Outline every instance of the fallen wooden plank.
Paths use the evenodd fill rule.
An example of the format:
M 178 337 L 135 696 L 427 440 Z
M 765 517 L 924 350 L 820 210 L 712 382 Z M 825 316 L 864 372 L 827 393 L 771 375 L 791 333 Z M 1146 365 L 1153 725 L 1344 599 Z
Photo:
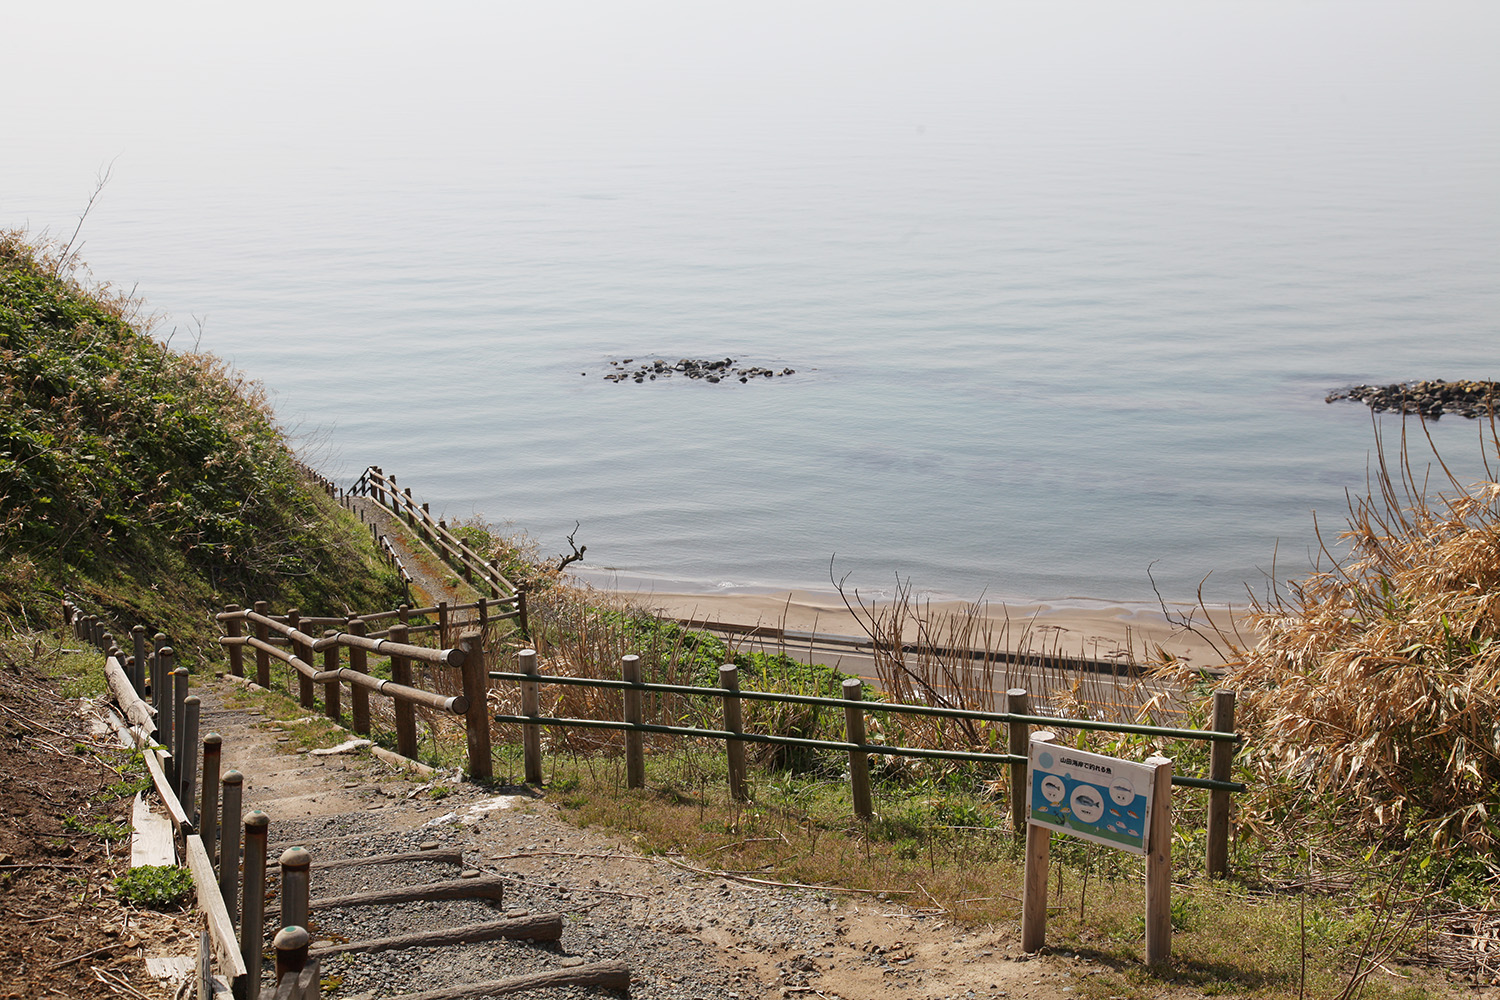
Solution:
M 132 809 L 131 867 L 139 867 L 147 865 L 167 866 L 176 864 L 175 847 L 171 823 L 166 818 L 153 813 L 143 800 L 141 793 L 136 793 Z
M 318 957 L 349 952 L 370 953 L 419 947 L 437 947 L 468 944 L 501 939 L 542 941 L 557 941 L 560 937 L 564 920 L 560 913 L 546 913 L 456 927 L 442 928 L 380 938 L 318 946 L 310 949 L 310 955 Z
M 456 848 L 450 850 L 433 850 L 390 854 L 356 858 L 320 860 L 315 857 L 311 865 L 312 869 L 322 870 L 404 863 L 438 862 L 462 865 L 462 850 Z M 275 863 L 279 865 L 279 857 Z
M 310 909 L 314 910 L 354 906 L 379 905 L 418 901 L 464 899 L 485 899 L 502 900 L 507 879 L 500 876 L 485 877 L 430 883 L 413 886 L 388 888 L 341 896 L 316 899 L 310 902 Z
M 308 752 L 313 756 L 326 756 L 354 752 L 360 749 L 373 746 L 373 742 L 367 739 L 352 738 L 334 747 L 313 749 Z
M 158 747 L 148 747 L 143 755 L 157 792 L 175 829 L 180 832 L 187 833 L 192 831 L 192 826 L 165 773 L 161 759 L 168 752 Z
M 413 994 L 403 994 L 389 1000 L 466 1000 L 562 986 L 589 986 L 628 991 L 630 981 L 629 966 L 621 961 L 613 960 L 458 987 L 449 987 Z
M 220 971 L 231 983 L 246 976 L 247 972 L 231 917 L 221 894 L 216 873 L 200 836 L 193 834 L 186 837 L 186 861 L 194 880 L 198 905 L 204 914 L 214 957 Z

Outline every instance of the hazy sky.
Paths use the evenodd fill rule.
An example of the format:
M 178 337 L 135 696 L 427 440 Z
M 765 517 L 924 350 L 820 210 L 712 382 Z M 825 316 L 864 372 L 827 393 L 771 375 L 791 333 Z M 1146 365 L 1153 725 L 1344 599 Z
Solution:
M 980 100 L 1050 114 L 1196 114 L 1207 127 L 1289 104 L 1351 115 L 1374 114 L 1404 100 L 1496 100 L 1500 63 L 1493 56 L 1500 6 L 1491 2 L 1153 2 L 872 4 L 865 2 L 649 3 L 437 3 L 270 2 L 230 9 L 197 3 L 12 3 L 4 16 L 3 58 L 12 95 L 0 110 L 0 136 L 11 147 L 0 168 L 19 155 L 67 166 L 74 187 L 86 186 L 96 166 L 118 155 L 147 162 L 212 160 L 234 150 L 249 158 L 315 158 L 403 144 L 434 158 L 505 143 L 520 149 L 574 141 L 584 132 L 612 153 L 714 132 L 716 122 L 756 119 L 775 122 L 873 114 L 919 125 L 954 101 Z

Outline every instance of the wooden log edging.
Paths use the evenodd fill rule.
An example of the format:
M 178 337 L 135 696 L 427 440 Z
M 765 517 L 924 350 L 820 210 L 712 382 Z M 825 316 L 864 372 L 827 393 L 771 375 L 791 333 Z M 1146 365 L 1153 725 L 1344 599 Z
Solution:
M 421 862 L 443 863 L 462 865 L 462 849 L 436 849 L 432 850 L 378 855 L 358 858 L 326 859 L 313 858 L 311 868 L 318 871 L 326 871 L 352 867 L 360 867 Z
M 475 1000 L 479 998 L 520 993 L 525 991 L 568 986 L 598 987 L 628 992 L 630 985 L 630 967 L 623 961 L 611 960 L 464 986 L 450 987 L 412 994 L 402 994 L 389 1000 Z
M 390 950 L 400 950 L 419 947 L 436 947 L 470 944 L 502 939 L 542 941 L 555 941 L 560 939 L 564 921 L 562 913 L 542 913 L 456 927 L 442 928 L 380 938 L 323 945 L 312 949 L 311 955 L 320 958 L 331 955 L 351 952 L 369 954 Z
M 313 911 L 336 908 L 438 900 L 471 899 L 491 899 L 502 903 L 507 879 L 501 876 L 484 877 L 436 882 L 413 886 L 386 888 L 341 896 L 317 898 L 310 901 L 309 909 Z

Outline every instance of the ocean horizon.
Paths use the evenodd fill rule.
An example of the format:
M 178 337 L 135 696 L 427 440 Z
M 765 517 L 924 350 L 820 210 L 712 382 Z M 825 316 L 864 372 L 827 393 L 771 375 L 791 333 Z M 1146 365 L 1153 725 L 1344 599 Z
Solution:
M 345 485 L 377 464 L 449 519 L 479 518 L 531 535 L 548 558 L 586 543 L 582 577 L 598 585 L 712 593 L 828 588 L 838 578 L 875 595 L 903 580 L 932 597 L 1062 605 L 1234 602 L 1305 573 L 1319 560 L 1314 518 L 1335 551 L 1349 492 L 1365 491 L 1378 432 L 1395 446 L 1401 419 L 1324 396 L 1354 383 L 1500 378 L 1500 72 L 1487 49 L 1500 15 L 1480 4 L 1261 3 L 1206 6 L 1156 1 L 1138 4 L 938 5 L 925 12 L 649 4 L 631 13 L 597 2 L 534 10 L 463 3 L 421 17 L 388 6 L 299 9 L 273 8 L 232 25 L 159 7 L 77 21 L 66 6 L 18 13 L 17 78 L 47 80 L 59 46 L 74 54 L 64 79 L 0 110 L 0 225 L 65 242 L 97 188 L 75 243 L 95 278 L 141 297 L 173 348 L 211 350 L 263 385 L 308 462 Z M 1484 479 L 1481 423 L 1448 415 L 1426 429 L 1461 481 Z M 726 358 L 786 376 L 606 380 L 624 366 Z M 1415 423 L 1405 428 L 1419 476 L 1432 459 Z

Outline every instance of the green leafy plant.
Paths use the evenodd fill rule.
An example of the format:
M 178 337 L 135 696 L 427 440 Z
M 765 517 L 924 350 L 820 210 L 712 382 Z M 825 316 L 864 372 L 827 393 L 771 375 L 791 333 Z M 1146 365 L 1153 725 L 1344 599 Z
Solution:
M 90 823 L 76 816 L 67 816 L 62 819 L 63 829 L 73 832 L 89 834 L 104 840 L 122 841 L 132 835 L 132 827 L 128 824 L 102 819 Z
M 178 907 L 195 891 L 191 874 L 187 869 L 177 866 L 158 866 L 147 865 L 134 868 L 114 881 L 120 900 L 155 909 L 166 909 Z

